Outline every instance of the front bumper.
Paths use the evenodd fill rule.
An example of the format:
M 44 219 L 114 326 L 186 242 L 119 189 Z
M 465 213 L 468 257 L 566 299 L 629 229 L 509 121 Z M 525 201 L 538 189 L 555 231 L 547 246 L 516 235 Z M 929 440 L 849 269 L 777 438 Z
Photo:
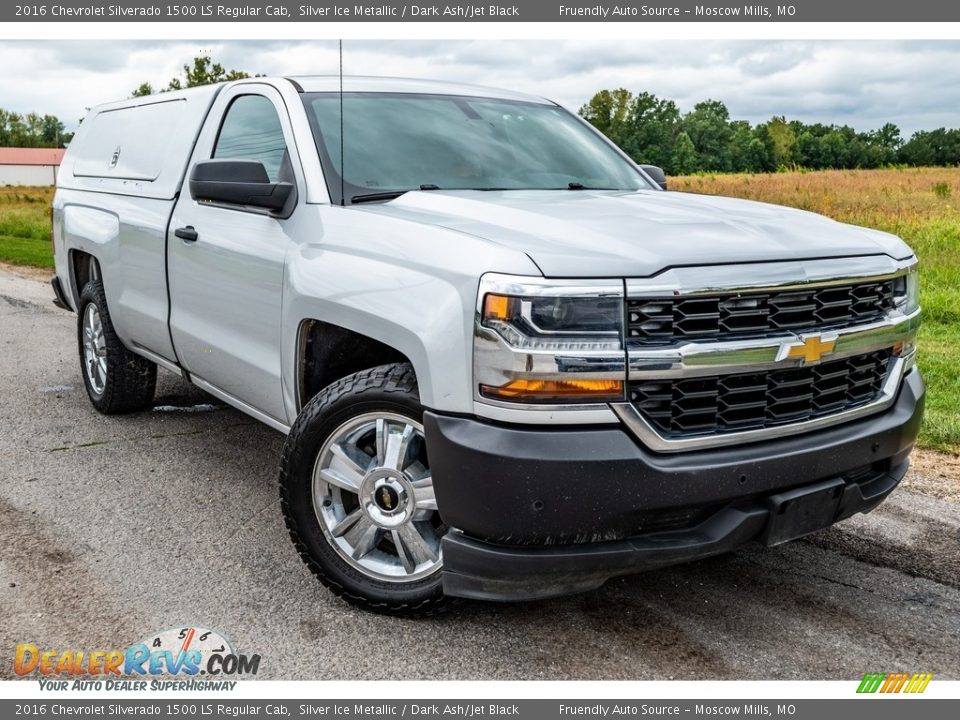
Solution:
M 922 419 L 924 388 L 918 371 L 907 374 L 894 405 L 881 414 L 815 432 L 777 440 L 669 455 L 652 453 L 635 442 L 621 427 L 528 429 L 488 424 L 473 419 L 426 413 L 424 423 L 438 504 L 443 521 L 453 529 L 443 540 L 445 593 L 456 596 L 498 600 L 543 598 L 596 588 L 612 577 L 726 552 L 753 540 L 775 545 L 879 505 L 904 476 Z

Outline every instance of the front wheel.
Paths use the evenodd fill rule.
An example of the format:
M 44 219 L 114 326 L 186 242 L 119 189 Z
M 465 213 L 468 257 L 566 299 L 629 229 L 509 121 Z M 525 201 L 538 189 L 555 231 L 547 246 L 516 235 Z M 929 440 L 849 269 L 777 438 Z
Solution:
M 438 611 L 444 603 L 441 584 L 442 555 L 441 540 L 447 529 L 439 518 L 423 433 L 422 416 L 413 369 L 407 364 L 391 364 L 355 373 L 322 390 L 301 412 L 286 441 L 281 469 L 280 492 L 286 522 L 294 543 L 306 564 L 329 589 L 347 600 L 366 609 L 400 615 L 424 615 Z

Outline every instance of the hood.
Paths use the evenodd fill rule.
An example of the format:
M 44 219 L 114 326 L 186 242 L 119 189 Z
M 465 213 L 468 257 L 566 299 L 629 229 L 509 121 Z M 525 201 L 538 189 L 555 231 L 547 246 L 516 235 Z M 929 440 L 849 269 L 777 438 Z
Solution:
M 884 254 L 900 260 L 913 254 L 897 236 L 844 224 L 813 213 L 752 201 L 677 192 L 645 191 L 630 192 L 600 191 L 525 190 L 521 191 L 414 191 L 387 203 L 357 206 L 357 210 L 448 228 L 482 238 L 526 253 L 547 277 L 647 277 L 673 266 L 719 264 Z

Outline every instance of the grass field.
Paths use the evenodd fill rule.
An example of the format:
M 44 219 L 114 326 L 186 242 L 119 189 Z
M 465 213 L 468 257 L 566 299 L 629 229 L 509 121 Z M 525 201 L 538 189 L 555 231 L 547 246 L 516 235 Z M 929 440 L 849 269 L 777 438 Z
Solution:
M 53 268 L 52 250 L 50 238 L 50 206 L 53 195 L 53 188 L 13 187 L 2 187 L 0 191 L 0 261 L 40 268 Z
M 858 171 L 793 172 L 764 175 L 710 175 L 670 178 L 671 189 L 676 190 L 743 197 L 801 208 L 830 216 L 838 220 L 888 231 L 903 237 L 916 251 L 921 261 L 921 298 L 925 319 L 920 335 L 920 364 L 928 384 L 927 412 L 921 442 L 924 447 L 960 454 L 960 169 L 925 168 Z M 53 267 L 49 234 L 49 206 L 53 191 L 45 188 L 0 188 L 0 261 L 42 268 Z

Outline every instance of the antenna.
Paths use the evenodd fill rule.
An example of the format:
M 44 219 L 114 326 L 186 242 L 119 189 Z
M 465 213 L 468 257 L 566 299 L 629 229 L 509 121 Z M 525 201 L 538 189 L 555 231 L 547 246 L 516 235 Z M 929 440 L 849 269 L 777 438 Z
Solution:
M 343 113 L 344 109 L 343 98 L 343 41 L 341 37 L 339 40 L 339 84 L 340 126 L 340 158 L 341 162 L 340 173 L 341 205 L 345 207 L 345 186 L 344 175 L 345 169 L 344 146 L 344 124 Z

